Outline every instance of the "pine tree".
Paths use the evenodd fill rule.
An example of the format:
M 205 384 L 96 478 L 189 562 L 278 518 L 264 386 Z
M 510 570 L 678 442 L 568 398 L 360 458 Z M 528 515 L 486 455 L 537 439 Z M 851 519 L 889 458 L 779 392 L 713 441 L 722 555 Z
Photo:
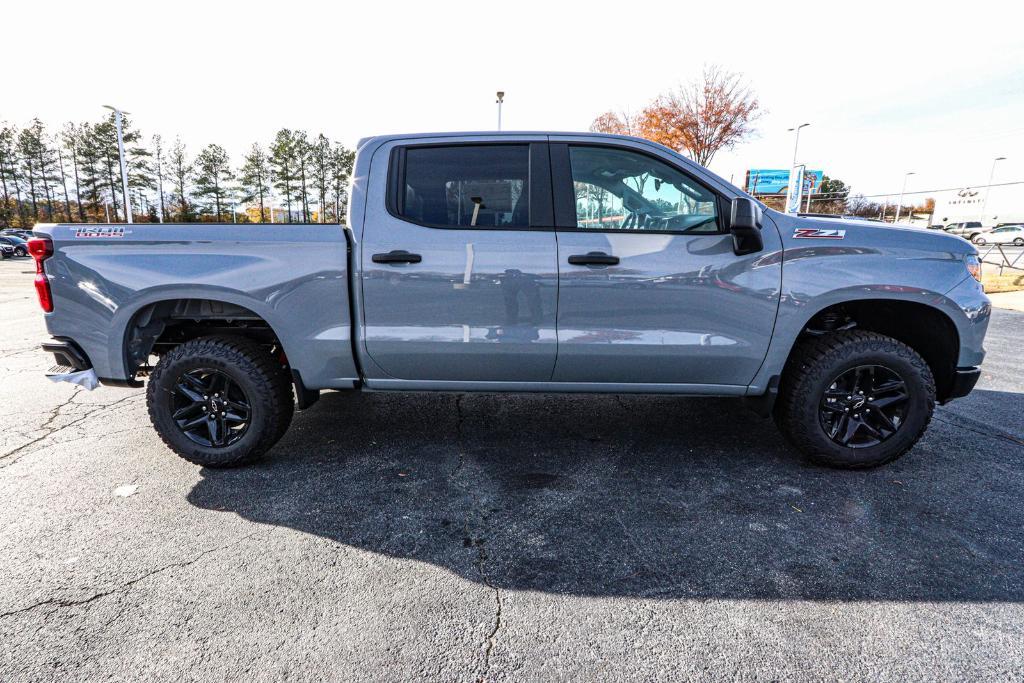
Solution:
M 298 189 L 301 202 L 302 214 L 302 222 L 306 223 L 310 222 L 309 195 L 309 180 L 312 151 L 306 132 L 297 130 L 294 137 L 294 146 L 295 162 L 298 184 Z
M 165 195 L 163 186 L 166 175 L 163 144 L 161 135 L 153 135 L 152 142 L 155 166 L 154 169 L 154 174 L 157 186 L 159 212 L 158 216 L 161 223 L 167 216 L 165 201 Z
M 139 204 L 138 213 L 147 215 L 152 212 L 141 204 L 149 204 L 148 192 L 156 189 L 157 184 L 152 166 L 152 152 L 143 144 L 143 137 L 140 131 L 135 130 L 127 116 L 123 116 L 122 121 L 123 138 L 125 149 L 128 178 L 129 191 L 134 199 Z
M 352 173 L 355 156 L 355 152 L 347 149 L 339 143 L 335 147 L 332 153 L 332 182 L 334 191 L 335 217 L 337 222 L 343 222 L 342 217 L 347 209 L 347 187 Z
M 188 159 L 186 149 L 179 137 L 170 151 L 169 163 L 171 176 L 175 186 L 179 202 L 180 220 L 187 221 L 191 219 L 191 213 L 188 198 L 189 183 L 193 173 L 193 167 Z
M 195 160 L 197 174 L 195 180 L 196 194 L 212 201 L 217 221 L 221 221 L 222 215 L 222 207 L 230 202 L 230 181 L 234 179 L 228 155 L 224 148 L 212 143 L 202 150 Z M 211 207 L 207 205 L 207 211 Z
M 99 221 L 106 218 L 106 212 L 101 205 L 106 202 L 103 192 L 106 181 L 103 170 L 104 155 L 101 144 L 101 136 L 96 132 L 97 124 L 83 123 L 78 130 L 77 145 L 78 155 L 81 171 L 81 195 L 85 197 L 92 220 Z
M 314 183 L 319 199 L 319 218 L 321 223 L 326 222 L 327 208 L 329 193 L 333 183 L 333 161 L 331 144 L 328 138 L 321 133 L 312 146 L 312 168 Z
M 23 129 L 19 134 L 17 140 L 17 152 L 21 162 L 21 171 L 28 184 L 27 189 L 28 197 L 31 207 L 31 220 L 32 224 L 39 221 L 38 192 L 41 188 L 41 183 L 37 161 L 38 157 L 37 150 L 37 141 L 31 129 Z
M 268 158 L 258 144 L 254 143 L 249 152 L 243 159 L 243 164 L 239 170 L 241 197 L 242 202 L 253 202 L 258 201 L 260 212 L 260 221 L 264 222 L 265 198 L 269 193 L 269 186 L 271 170 Z
M 124 196 L 120 175 L 120 162 L 116 131 L 115 116 L 113 111 L 106 119 L 92 128 L 93 142 L 100 158 L 100 167 L 102 171 L 112 209 L 112 215 L 115 221 L 119 211 L 118 196 Z
M 79 170 L 79 129 L 74 123 L 66 123 L 61 133 L 61 139 L 64 148 L 68 155 L 72 167 L 75 192 L 75 197 L 79 220 L 84 222 L 86 219 L 81 199 L 81 188 Z
M 16 200 L 12 208 L 11 197 L 11 192 L 16 191 L 17 183 L 16 130 L 5 122 L 0 129 L 0 184 L 3 194 L 3 204 L 0 208 L 0 225 L 9 226 L 14 224 L 13 217 L 21 209 L 20 200 Z M 25 227 L 23 221 L 20 227 Z
M 269 161 L 275 178 L 274 187 L 284 194 L 289 222 L 292 221 L 292 199 L 295 193 L 296 169 L 294 134 L 289 129 L 283 128 L 277 133 L 273 142 L 270 147 L 271 153 Z

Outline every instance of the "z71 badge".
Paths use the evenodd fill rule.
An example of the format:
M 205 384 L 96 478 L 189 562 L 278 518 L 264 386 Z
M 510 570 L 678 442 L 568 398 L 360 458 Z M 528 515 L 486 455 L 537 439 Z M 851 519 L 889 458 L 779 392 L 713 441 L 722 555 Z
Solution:
M 845 239 L 845 230 L 841 229 L 825 229 L 803 228 L 796 228 L 792 237 L 797 238 L 839 239 Z
M 124 226 L 90 226 L 88 227 L 80 227 L 76 229 L 75 238 L 124 238 L 125 230 Z

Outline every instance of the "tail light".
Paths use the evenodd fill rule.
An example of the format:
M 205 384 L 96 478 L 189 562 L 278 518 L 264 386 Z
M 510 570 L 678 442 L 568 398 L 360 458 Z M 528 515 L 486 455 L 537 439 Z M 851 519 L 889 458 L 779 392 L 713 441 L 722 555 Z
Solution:
M 52 312 L 54 307 L 49 281 L 44 271 L 43 262 L 53 254 L 52 242 L 44 237 L 28 240 L 28 250 L 36 263 L 36 273 L 34 282 L 40 305 L 45 312 Z
M 980 260 L 976 254 L 970 254 L 965 257 L 965 263 L 968 271 L 977 281 L 982 282 L 982 268 Z

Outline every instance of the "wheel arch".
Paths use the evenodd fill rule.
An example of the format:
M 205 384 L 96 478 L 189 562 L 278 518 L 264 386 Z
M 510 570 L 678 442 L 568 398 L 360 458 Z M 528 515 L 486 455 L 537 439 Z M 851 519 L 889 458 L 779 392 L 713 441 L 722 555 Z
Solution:
M 845 329 L 858 329 L 876 332 L 897 339 L 919 353 L 931 369 L 936 383 L 936 396 L 941 403 L 950 395 L 953 386 L 960 349 L 960 338 L 957 326 L 951 317 L 941 309 L 922 302 L 888 298 L 861 298 L 828 304 L 807 318 L 786 354 L 787 366 L 801 341 L 810 336 L 818 336 Z
M 230 334 L 251 339 L 261 344 L 278 348 L 286 355 L 285 345 L 269 320 L 251 307 L 238 302 L 236 297 L 202 297 L 184 296 L 162 298 L 146 302 L 134 311 L 124 327 L 120 349 L 126 376 L 130 379 L 146 365 L 149 355 L 155 352 L 160 355 L 181 344 L 199 337 L 217 334 Z

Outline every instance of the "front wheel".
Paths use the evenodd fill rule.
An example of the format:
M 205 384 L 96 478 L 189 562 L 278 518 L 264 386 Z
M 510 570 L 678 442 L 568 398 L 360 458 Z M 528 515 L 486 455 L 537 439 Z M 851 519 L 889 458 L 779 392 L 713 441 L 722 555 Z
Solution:
M 294 407 L 291 389 L 287 374 L 266 348 L 244 338 L 215 336 L 196 339 L 176 347 L 159 361 L 148 383 L 147 400 L 151 421 L 164 443 L 185 460 L 206 467 L 229 467 L 248 463 L 258 458 L 282 436 L 290 423 Z
M 788 439 L 814 462 L 837 468 L 860 469 L 875 467 L 892 461 L 904 454 L 919 440 L 931 419 L 935 401 L 935 384 L 929 365 L 913 349 L 894 339 L 874 332 L 846 331 L 814 338 L 797 345 L 783 375 L 775 415 L 777 424 Z
M 981 246 L 985 245 L 986 244 L 986 240 L 984 237 L 980 236 L 974 236 L 973 241 L 976 245 Z
M 29 255 L 27 249 L 23 247 L 19 246 L 15 248 L 15 256 L 26 257 Z

